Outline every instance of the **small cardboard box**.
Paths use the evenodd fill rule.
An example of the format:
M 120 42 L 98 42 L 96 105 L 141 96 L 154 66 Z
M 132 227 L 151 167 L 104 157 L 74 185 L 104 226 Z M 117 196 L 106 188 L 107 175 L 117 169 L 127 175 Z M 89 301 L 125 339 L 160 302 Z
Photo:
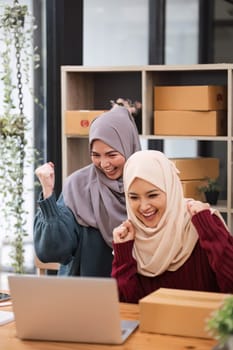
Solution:
M 191 157 L 189 158 L 170 158 L 170 159 L 175 165 L 180 172 L 179 176 L 181 180 L 181 181 L 188 180 L 197 180 L 204 179 L 207 177 L 215 179 L 219 177 L 219 160 L 218 158 L 208 157 Z
M 220 85 L 197 85 L 195 86 L 154 86 L 154 110 L 200 110 L 204 111 L 213 110 L 227 110 L 226 86 Z
M 106 111 L 102 110 L 67 110 L 65 113 L 65 134 L 72 135 L 88 135 L 91 122 L 97 117 Z
M 206 183 L 206 181 L 204 180 L 188 180 L 184 181 L 181 181 L 182 186 L 185 199 L 186 198 L 192 198 L 195 200 L 203 201 L 204 203 L 205 199 L 204 194 L 198 190 L 199 185 L 200 186 L 204 186 Z
M 154 135 L 174 135 L 197 136 L 223 136 L 227 134 L 227 115 L 225 111 L 170 111 L 154 111 Z
M 139 300 L 139 319 L 140 323 L 139 328 L 142 332 L 147 332 L 183 336 L 207 338 L 211 338 L 206 329 L 206 320 L 211 317 L 211 313 L 220 307 L 224 299 L 228 295 L 220 293 L 214 293 L 193 291 L 162 288 Z

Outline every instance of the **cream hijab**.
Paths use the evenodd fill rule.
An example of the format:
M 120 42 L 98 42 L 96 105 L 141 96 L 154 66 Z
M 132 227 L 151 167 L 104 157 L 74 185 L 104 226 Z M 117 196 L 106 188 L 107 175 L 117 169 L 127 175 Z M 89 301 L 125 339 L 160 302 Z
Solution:
M 116 180 L 109 179 L 97 168 L 91 164 L 79 170 L 72 174 L 64 181 L 63 194 L 65 204 L 70 208 L 79 224 L 86 226 L 90 226 L 99 229 L 106 243 L 112 248 L 112 230 L 121 223 L 127 216 L 125 204 L 125 197 L 122 177 Z M 95 119 L 90 128 L 89 137 L 89 145 L 90 149 L 93 141 L 97 139 L 102 141 L 122 154 L 127 160 L 131 154 L 140 149 L 140 140 L 134 120 L 125 107 L 115 106 L 114 108 Z
M 146 150 L 137 152 L 129 158 L 125 165 L 123 178 L 124 182 L 126 198 L 126 206 L 129 218 L 135 227 L 136 231 L 133 254 L 138 264 L 138 272 L 146 276 L 157 276 L 168 270 L 174 271 L 184 264 L 191 254 L 195 246 L 198 239 L 198 235 L 187 210 L 187 200 L 183 196 L 182 186 L 178 175 L 178 171 L 173 163 L 161 152 L 152 150 Z M 145 180 L 156 186 L 166 193 L 166 199 L 167 207 L 157 227 L 153 228 L 148 228 L 135 216 L 130 207 L 127 194 L 129 190 L 130 185 L 135 178 L 140 178 Z

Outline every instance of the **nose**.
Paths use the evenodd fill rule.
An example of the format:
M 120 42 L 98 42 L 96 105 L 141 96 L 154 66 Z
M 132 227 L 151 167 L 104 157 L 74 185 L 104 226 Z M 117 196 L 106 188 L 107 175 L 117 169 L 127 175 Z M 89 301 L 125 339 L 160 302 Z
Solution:
M 141 199 L 140 204 L 140 209 L 141 211 L 145 211 L 150 208 L 150 204 L 148 199 L 144 198 L 146 199 Z
M 100 159 L 100 165 L 102 169 L 103 167 L 103 169 L 108 167 L 110 164 L 110 163 L 109 159 L 108 159 L 104 157 Z

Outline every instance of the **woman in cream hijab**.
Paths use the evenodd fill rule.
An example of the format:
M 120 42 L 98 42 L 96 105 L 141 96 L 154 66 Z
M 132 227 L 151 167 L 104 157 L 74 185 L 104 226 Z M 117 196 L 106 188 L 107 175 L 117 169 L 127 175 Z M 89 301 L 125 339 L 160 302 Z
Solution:
M 230 234 L 219 212 L 210 208 L 209 204 L 184 198 L 181 184 L 176 167 L 164 154 L 158 151 L 147 150 L 137 152 L 130 157 L 125 164 L 123 177 L 126 199 L 126 204 L 128 219 L 113 230 L 113 239 L 114 257 L 112 271 L 112 277 L 117 278 L 121 301 L 135 303 L 141 298 L 159 288 L 168 288 L 233 293 L 233 238 Z

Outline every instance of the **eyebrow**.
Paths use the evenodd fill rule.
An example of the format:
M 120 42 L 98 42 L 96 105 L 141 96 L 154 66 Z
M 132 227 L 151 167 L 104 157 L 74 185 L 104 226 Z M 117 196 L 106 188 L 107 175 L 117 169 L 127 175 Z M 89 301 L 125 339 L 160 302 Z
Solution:
M 115 150 L 111 150 L 109 151 L 108 151 L 104 154 L 108 154 L 106 155 L 113 153 L 119 153 L 119 152 Z M 100 153 L 94 150 L 91 150 L 91 153 L 100 154 Z
M 152 189 L 154 190 L 150 190 L 146 192 L 146 194 L 150 194 L 156 192 L 160 192 L 160 190 L 158 189 Z M 138 193 L 132 192 L 128 192 L 128 194 L 134 195 L 138 195 Z

